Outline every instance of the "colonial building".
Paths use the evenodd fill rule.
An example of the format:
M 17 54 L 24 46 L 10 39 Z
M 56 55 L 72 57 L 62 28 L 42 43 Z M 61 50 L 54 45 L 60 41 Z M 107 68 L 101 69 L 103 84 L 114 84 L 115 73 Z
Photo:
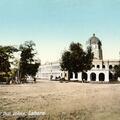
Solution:
M 56 62 L 52 63 L 47 63 L 43 65 L 40 66 L 36 77 L 42 79 L 53 79 L 66 78 L 67 80 L 67 72 L 65 71 L 61 71 L 60 65 L 59 62 Z
M 92 52 L 94 53 L 93 65 L 92 69 L 87 71 L 88 72 L 78 73 L 72 73 L 71 76 L 70 80 L 76 80 L 80 81 L 85 80 L 89 82 L 92 81 L 103 81 L 108 82 L 113 79 L 114 70 L 114 66 L 119 64 L 119 61 L 117 60 L 103 60 L 102 44 L 99 38 L 96 37 L 94 33 L 93 36 L 86 42 L 87 46 L 87 47 L 91 47 L 92 48 Z M 65 77 L 67 79 L 68 74 L 67 73 L 66 71 L 61 71 L 59 62 L 56 62 L 52 63 L 48 63 L 40 66 L 37 76 L 38 78 L 45 79 L 55 79 Z

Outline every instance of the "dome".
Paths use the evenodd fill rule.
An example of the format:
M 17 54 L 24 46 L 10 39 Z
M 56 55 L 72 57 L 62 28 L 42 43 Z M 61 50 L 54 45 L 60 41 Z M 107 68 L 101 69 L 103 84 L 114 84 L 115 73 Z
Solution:
M 97 44 L 101 45 L 101 40 L 100 42 L 99 38 L 96 37 L 94 33 L 93 35 L 88 41 L 89 44 Z

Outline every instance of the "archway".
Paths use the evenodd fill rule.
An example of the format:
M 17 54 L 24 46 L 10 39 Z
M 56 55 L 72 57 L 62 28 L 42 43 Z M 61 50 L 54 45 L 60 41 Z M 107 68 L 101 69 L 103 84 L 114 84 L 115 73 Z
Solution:
M 90 76 L 91 81 L 96 81 L 96 74 L 95 73 L 91 73 Z
M 87 82 L 87 76 L 88 78 L 87 73 L 83 72 L 82 75 L 82 80 L 86 80 Z
M 75 73 L 75 79 L 79 78 L 78 77 L 78 73 Z
M 73 78 L 73 74 L 74 73 L 70 72 L 70 78 Z
M 113 79 L 113 75 L 110 71 L 109 73 L 109 80 L 112 81 Z
M 99 81 L 104 81 L 105 80 L 105 76 L 104 73 L 100 73 L 99 76 Z

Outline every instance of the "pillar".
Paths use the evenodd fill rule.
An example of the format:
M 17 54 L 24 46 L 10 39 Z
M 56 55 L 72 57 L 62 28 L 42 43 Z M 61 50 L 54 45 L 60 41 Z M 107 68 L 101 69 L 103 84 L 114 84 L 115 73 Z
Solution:
M 78 75 L 78 81 L 82 81 L 82 72 L 79 72 Z
M 72 79 L 75 80 L 75 73 L 73 72 L 72 71 L 73 77 Z
M 109 71 L 106 71 L 105 74 L 105 82 L 109 82 Z
M 99 73 L 96 73 L 96 81 L 99 82 Z
M 90 76 L 90 72 L 87 72 L 87 81 L 91 81 Z

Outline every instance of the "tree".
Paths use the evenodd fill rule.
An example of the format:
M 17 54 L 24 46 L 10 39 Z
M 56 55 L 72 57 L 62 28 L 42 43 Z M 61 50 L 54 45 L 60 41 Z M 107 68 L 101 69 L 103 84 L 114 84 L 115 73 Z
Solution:
M 18 52 L 18 49 L 12 46 L 0 46 L 0 69 L 1 79 L 4 77 L 2 76 L 7 77 L 9 78 L 9 74 L 11 71 L 11 67 L 10 69 L 12 62 L 11 64 L 10 59 L 13 59 L 14 57 L 13 53 L 16 52 Z M 8 82 L 9 84 L 9 81 Z
M 91 69 L 92 67 L 92 63 L 94 55 L 92 52 L 91 47 L 88 47 L 87 50 L 85 57 L 85 62 L 84 60 L 85 64 L 85 69 L 84 70 L 86 71 Z
M 114 79 L 116 79 L 117 80 L 119 76 L 120 78 L 120 63 L 119 65 L 115 65 L 114 70 Z
M 24 44 L 20 45 L 21 56 L 20 61 L 20 80 L 22 80 L 22 79 L 26 81 L 26 77 L 29 76 L 33 77 L 35 80 L 35 76 L 38 70 L 40 63 L 41 62 L 38 62 L 35 58 L 36 53 L 34 47 L 35 47 L 35 43 L 32 41 L 26 41 Z
M 82 48 L 82 45 L 80 43 L 76 43 L 72 42 L 69 47 L 69 50 L 63 52 L 61 59 L 60 65 L 62 70 L 67 71 L 68 71 L 68 78 L 70 81 L 70 75 L 73 71 L 75 73 L 79 72 L 83 72 L 91 69 L 92 67 L 93 53 L 91 52 L 91 48 L 88 48 L 86 53 Z
M 68 71 L 68 81 L 70 78 L 70 73 L 72 72 L 71 63 L 71 55 L 70 51 L 66 51 L 62 54 L 61 63 L 60 61 L 61 70 L 66 71 Z

